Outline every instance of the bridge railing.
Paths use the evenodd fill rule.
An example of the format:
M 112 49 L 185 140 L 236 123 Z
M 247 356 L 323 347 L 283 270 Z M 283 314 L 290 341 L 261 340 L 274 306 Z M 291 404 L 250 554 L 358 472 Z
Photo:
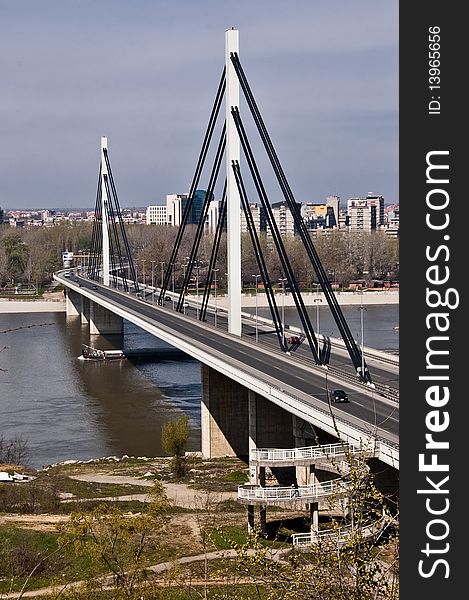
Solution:
M 323 458 L 332 459 L 339 456 L 343 457 L 350 453 L 354 454 L 363 452 L 363 450 L 352 446 L 349 444 L 337 443 L 335 444 L 328 444 L 320 446 L 300 447 L 289 449 L 261 448 L 251 450 L 250 455 L 250 460 L 259 462 L 263 461 L 268 462 L 289 462 L 303 460 L 311 460 Z
M 350 488 L 352 484 L 341 479 L 337 479 L 305 486 L 293 487 L 282 487 L 272 486 L 266 487 L 247 485 L 238 487 L 238 499 L 250 501 L 290 501 L 301 500 L 307 502 L 315 501 L 316 499 L 337 494 L 343 494 Z
M 349 525 L 341 527 L 315 531 L 311 532 L 291 535 L 293 545 L 299 548 L 306 548 L 316 543 L 323 541 L 333 541 L 339 545 L 346 543 L 351 536 L 358 531 L 356 527 Z M 388 516 L 384 515 L 376 521 L 361 527 L 359 533 L 361 539 L 369 537 L 378 534 L 388 521 Z

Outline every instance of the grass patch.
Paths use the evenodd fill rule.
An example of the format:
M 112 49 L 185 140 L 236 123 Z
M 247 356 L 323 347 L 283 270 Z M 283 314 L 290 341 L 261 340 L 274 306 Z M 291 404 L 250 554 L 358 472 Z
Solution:
M 248 480 L 248 476 L 246 472 L 241 471 L 237 470 L 238 471 L 233 471 L 229 473 L 225 476 L 225 480 L 231 482 L 242 483 L 246 483 Z
M 114 497 L 118 496 L 134 494 L 148 493 L 149 487 L 144 485 L 107 483 L 98 483 L 82 481 L 71 478 L 65 475 L 58 474 L 53 476 L 43 477 L 41 478 L 51 481 L 54 487 L 60 492 L 71 493 L 78 499 L 89 498 Z
M 245 526 L 232 525 L 230 526 L 225 526 L 217 529 L 213 529 L 210 533 L 210 538 L 216 550 L 225 550 L 244 545 L 249 541 L 249 535 Z M 265 546 L 277 548 L 285 548 L 291 545 L 279 541 L 261 538 L 260 543 Z
M 23 585 L 27 577 L 36 565 L 40 564 L 35 573 L 29 580 L 28 589 L 36 589 L 63 582 L 77 580 L 90 576 L 97 575 L 100 571 L 96 562 L 84 556 L 78 556 L 73 553 L 70 548 L 59 549 L 57 533 L 32 531 L 8 526 L 0 526 L 0 571 L 4 577 L 0 580 L 0 592 L 19 591 Z

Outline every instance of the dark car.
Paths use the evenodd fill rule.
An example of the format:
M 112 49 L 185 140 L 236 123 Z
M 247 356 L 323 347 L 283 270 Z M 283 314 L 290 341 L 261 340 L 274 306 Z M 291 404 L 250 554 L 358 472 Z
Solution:
M 92 288 L 93 290 L 97 290 L 98 289 L 96 285 L 93 285 Z
M 340 402 L 349 402 L 348 396 L 344 390 L 340 389 L 335 389 L 330 392 L 330 397 L 331 401 L 335 403 Z

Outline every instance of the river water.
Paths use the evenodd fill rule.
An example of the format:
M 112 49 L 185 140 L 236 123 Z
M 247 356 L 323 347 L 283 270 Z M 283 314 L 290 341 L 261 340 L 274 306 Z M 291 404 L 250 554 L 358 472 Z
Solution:
M 29 463 L 36 468 L 66 459 L 87 459 L 106 456 L 162 456 L 161 429 L 165 422 L 183 413 L 189 414 L 191 430 L 188 450 L 200 450 L 200 399 L 201 395 L 200 364 L 192 359 L 186 360 L 134 363 L 129 360 L 107 362 L 78 360 L 82 343 L 90 343 L 87 328 L 81 326 L 77 319 L 67 319 L 64 312 L 0 314 L 0 381 L 0 438 L 9 439 L 19 436 L 26 441 L 31 453 Z M 374 305 L 366 307 L 363 318 L 364 345 L 394 351 L 398 350 L 398 332 L 392 328 L 398 323 L 398 305 Z M 153 348 L 164 345 L 161 341 L 125 321 L 123 349 Z M 356 306 L 344 306 L 343 311 L 355 338 L 361 341 L 361 314 Z M 333 322 L 325 310 L 319 313 L 321 334 L 338 335 Z M 122 347 L 122 340 L 93 335 L 92 345 L 101 348 Z M 285 308 L 285 322 L 291 325 L 297 324 L 294 309 Z M 316 324 L 316 312 L 313 307 L 311 315 L 312 324 Z

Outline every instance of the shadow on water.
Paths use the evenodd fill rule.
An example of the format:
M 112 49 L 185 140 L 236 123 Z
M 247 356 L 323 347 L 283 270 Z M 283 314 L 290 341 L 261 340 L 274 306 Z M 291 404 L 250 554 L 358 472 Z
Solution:
M 200 447 L 200 365 L 195 361 L 170 361 L 134 364 L 129 359 L 108 362 L 79 360 L 82 342 L 103 349 L 122 348 L 123 339 L 119 336 L 89 336 L 87 328 L 82 326 L 77 318 L 67 320 L 63 312 L 62 313 L 0 315 L 0 330 L 50 322 L 48 326 L 17 330 L 3 336 L 1 342 L 9 347 L 1 356 L 1 367 L 6 370 L 0 373 L 0 409 L 2 413 L 2 433 L 7 438 L 21 435 L 32 449 L 31 465 L 37 466 L 71 458 L 82 459 L 113 455 L 156 456 L 164 454 L 161 447 L 161 429 L 164 423 L 185 411 L 190 414 L 192 431 L 188 449 L 197 451 Z M 125 343 L 149 347 L 161 344 L 157 339 L 126 323 L 125 332 Z

